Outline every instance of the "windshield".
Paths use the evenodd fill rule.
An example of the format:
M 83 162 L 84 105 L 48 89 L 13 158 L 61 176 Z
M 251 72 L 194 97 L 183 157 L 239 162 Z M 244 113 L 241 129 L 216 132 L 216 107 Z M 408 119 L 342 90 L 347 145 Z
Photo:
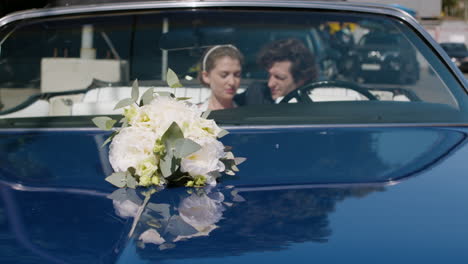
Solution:
M 1 30 L 0 77 L 0 120 L 9 125 L 5 120 L 38 120 L 33 126 L 46 122 L 53 127 L 53 120 L 77 121 L 76 125 L 92 116 L 121 114 L 123 109 L 113 109 L 117 102 L 130 96 L 133 81 L 138 80 L 140 95 L 152 86 L 158 91 L 170 91 L 178 97 L 188 97 L 190 102 L 202 108 L 212 110 L 211 117 L 223 124 L 295 124 L 466 122 L 466 95 L 464 89 L 444 63 L 408 25 L 390 17 L 350 12 L 344 13 L 337 12 L 222 9 L 198 9 L 194 10 L 169 10 L 115 14 L 94 14 L 90 16 L 48 18 L 18 21 Z M 169 87 L 165 77 L 169 69 L 176 73 L 183 87 L 175 89 Z M 273 50 L 282 46 L 283 56 Z

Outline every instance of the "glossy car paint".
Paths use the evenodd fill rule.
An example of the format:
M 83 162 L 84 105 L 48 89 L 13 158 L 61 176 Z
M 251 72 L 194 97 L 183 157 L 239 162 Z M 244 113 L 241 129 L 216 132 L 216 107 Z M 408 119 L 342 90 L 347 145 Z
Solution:
M 106 197 L 115 189 L 102 179 L 112 171 L 107 159 L 107 148 L 99 148 L 109 133 L 92 129 L 0 129 L 0 263 L 262 263 L 337 263 L 350 262 L 373 263 L 465 263 L 468 259 L 468 211 L 465 204 L 468 199 L 467 130 L 464 124 L 457 126 L 433 126 L 429 124 L 418 126 L 377 125 L 373 126 L 294 126 L 229 128 L 231 134 L 222 139 L 224 144 L 233 146 L 236 155 L 249 158 L 236 178 L 224 177 L 218 188 L 227 198 L 231 191 L 225 187 L 231 184 L 245 200 L 225 209 L 218 227 L 210 235 L 176 243 L 176 248 L 161 251 L 154 245 L 138 246 L 137 237 L 126 238 L 133 221 L 117 216 L 112 200 Z M 49 9 L 45 11 L 30 11 L 9 16 L 0 20 L 2 25 L 19 19 L 97 11 L 179 7 L 216 6 L 268 6 L 334 9 L 377 13 L 399 17 L 420 32 L 431 44 L 435 43 L 414 19 L 394 9 L 378 8 L 374 6 L 284 2 L 184 2 L 169 3 L 143 3 Z M 171 202 L 177 206 L 178 199 L 170 200 L 185 193 L 184 188 L 171 188 L 151 198 L 155 202 Z M 438 46 L 433 47 L 463 85 L 464 78 Z
M 0 255 L 0 262 L 31 263 L 39 262 L 62 263 L 96 263 L 146 263 L 153 261 L 160 263 L 256 263 L 260 261 L 306 263 L 313 261 L 336 263 L 348 260 L 370 263 L 418 262 L 433 263 L 467 260 L 468 211 L 463 209 L 468 196 L 466 170 L 466 129 L 434 127 L 388 127 L 382 128 L 336 127 L 332 128 L 305 127 L 262 130 L 246 129 L 231 129 L 231 133 L 223 139 L 223 143 L 234 147 L 236 155 L 248 157 L 248 161 L 240 166 L 241 172 L 234 178 L 225 176 L 218 188 L 227 198 L 230 190 L 224 187 L 232 184 L 245 201 L 226 208 L 217 228 L 208 236 L 177 242 L 175 248 L 162 251 L 150 244 L 142 248 L 138 247 L 138 237 L 126 238 L 132 221 L 119 217 L 116 213 L 111 199 L 106 198 L 115 189 L 103 180 L 110 168 L 107 158 L 107 148 L 99 147 L 107 133 L 94 130 L 72 131 L 3 131 L 0 135 L 1 162 L 0 171 L 1 213 L 0 229 L 3 237 L 0 246 L 2 252 L 13 252 Z M 171 188 L 153 196 L 151 201 L 156 203 L 169 202 L 177 205 L 177 198 L 185 192 L 185 188 Z

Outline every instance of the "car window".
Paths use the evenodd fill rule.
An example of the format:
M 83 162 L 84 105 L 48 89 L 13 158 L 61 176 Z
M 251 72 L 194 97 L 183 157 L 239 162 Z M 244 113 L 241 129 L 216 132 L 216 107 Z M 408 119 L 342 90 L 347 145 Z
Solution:
M 202 58 L 207 50 L 217 45 L 231 45 L 236 47 L 244 56 L 237 94 L 248 93 L 254 85 L 263 87 L 261 96 L 271 96 L 272 88 L 268 86 L 269 70 L 259 64 L 259 54 L 263 47 L 273 42 L 288 39 L 298 40 L 314 55 L 316 75 L 280 100 L 267 98 L 270 103 L 237 103 L 236 108 L 213 111 L 212 117 L 222 124 L 395 123 L 466 122 L 466 96 L 464 88 L 440 58 L 410 26 L 395 18 L 353 12 L 310 11 L 246 10 L 234 9 L 159 10 L 152 12 L 132 12 L 37 18 L 32 20 L 17 21 L 9 25 L 9 30 L 2 30 L 0 60 L 0 119 L 31 118 L 39 123 L 63 117 L 79 124 L 91 116 L 120 114 L 123 109 L 113 110 L 116 103 L 129 96 L 133 81 L 138 80 L 141 94 L 152 86 L 160 91 L 169 91 L 180 97 L 189 97 L 192 104 L 203 105 L 212 94 L 211 89 L 199 81 Z M 178 76 L 183 86 L 174 90 L 168 87 L 165 79 L 168 69 L 172 69 Z M 4 121 L 4 125 L 14 124 Z

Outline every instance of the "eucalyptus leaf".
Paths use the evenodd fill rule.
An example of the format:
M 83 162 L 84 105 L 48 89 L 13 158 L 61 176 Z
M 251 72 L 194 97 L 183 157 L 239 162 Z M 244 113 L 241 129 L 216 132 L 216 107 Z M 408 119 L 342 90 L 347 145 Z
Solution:
M 127 118 L 125 118 L 124 117 L 123 122 L 121 126 L 121 128 L 124 128 L 129 126 L 129 123 Z
M 133 102 L 138 103 L 139 95 L 139 86 L 138 81 L 136 78 L 135 81 L 134 81 L 132 86 L 131 97 L 133 101 Z
M 105 124 L 106 128 L 106 130 L 111 130 L 117 121 L 117 120 L 110 119 L 112 120 L 107 120 Z
M 226 130 L 222 129 L 218 134 L 217 137 L 220 138 L 224 137 L 226 135 L 230 133 Z
M 226 152 L 225 157 L 227 159 L 233 160 L 234 158 L 234 157 L 233 153 L 229 151 L 230 152 Z
M 162 175 L 166 178 L 172 175 L 173 172 L 171 168 L 172 168 L 172 163 L 173 159 L 172 152 L 170 153 L 166 152 L 165 156 L 164 157 L 160 159 L 160 163 L 159 165 Z
M 106 178 L 105 180 L 117 187 L 121 188 L 125 187 L 127 183 L 126 178 L 126 172 L 116 172 L 107 177 Z
M 161 91 L 155 93 L 158 94 L 160 96 L 174 97 L 173 93 L 169 92 Z
M 176 74 L 172 69 L 168 69 L 166 77 L 167 83 L 171 88 L 178 88 L 183 87 L 180 82 L 179 79 Z
M 104 142 L 101 146 L 101 148 L 108 144 L 108 143 L 112 141 L 112 139 L 120 132 L 118 131 L 114 131 Z
M 125 98 L 127 99 L 122 99 L 122 100 L 118 102 L 114 108 L 114 110 L 122 108 L 130 105 L 134 103 L 134 100 L 131 98 Z
M 148 89 L 143 93 L 142 98 L 143 105 L 146 105 L 150 103 L 154 98 L 154 88 L 150 88 Z
M 211 110 L 207 109 L 209 110 L 204 111 L 201 116 L 201 117 L 205 119 L 208 118 L 209 114 L 210 116 Z
M 175 148 L 175 144 L 177 139 L 179 139 L 184 138 L 182 130 L 180 128 L 176 122 L 173 122 L 165 132 L 161 138 L 161 141 L 165 143 L 164 144 L 166 149 L 166 151 L 171 151 L 169 150 Z
M 109 128 L 108 127 L 108 121 L 110 121 L 114 120 L 109 117 L 96 117 L 92 119 L 92 122 L 99 128 L 103 130 L 109 130 L 113 127 Z
M 185 138 L 180 138 L 175 141 L 175 147 L 174 156 L 177 158 L 183 158 L 201 149 L 202 147 L 198 144 L 192 140 Z
M 135 189 L 137 185 L 137 183 L 134 177 L 129 173 L 126 176 L 126 186 L 129 188 Z
M 171 176 L 179 167 L 179 165 L 176 158 L 173 156 L 167 155 L 170 153 L 166 153 L 165 157 L 160 160 L 160 167 L 163 177 L 167 178 Z
M 236 165 L 238 165 L 242 163 L 248 159 L 244 157 L 237 157 L 233 159 L 235 160 L 234 161 Z

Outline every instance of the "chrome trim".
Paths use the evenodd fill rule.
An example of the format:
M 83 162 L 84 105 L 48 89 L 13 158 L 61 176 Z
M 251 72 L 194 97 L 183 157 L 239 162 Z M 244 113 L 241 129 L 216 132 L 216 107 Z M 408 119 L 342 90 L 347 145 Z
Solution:
M 431 36 L 418 22 L 415 18 L 404 11 L 395 7 L 383 4 L 371 3 L 336 2 L 306 1 L 263 0 L 251 1 L 241 0 L 231 1 L 182 1 L 135 2 L 103 4 L 59 7 L 54 8 L 34 9 L 10 14 L 0 19 L 0 27 L 18 20 L 66 15 L 89 14 L 100 12 L 123 11 L 133 11 L 155 9 L 184 8 L 223 7 L 277 7 L 289 9 L 293 8 L 316 9 L 342 11 L 349 11 L 374 14 L 387 15 L 404 21 L 411 25 L 415 31 L 421 35 L 434 49 L 456 77 L 463 88 L 468 92 L 467 82 L 461 71 L 452 63 L 450 59 L 439 45 Z
M 377 13 L 392 15 L 399 17 L 403 16 L 405 20 L 416 20 L 411 16 L 402 10 L 394 7 L 382 4 L 366 3 L 334 2 L 308 1 L 287 1 L 281 0 L 277 1 L 265 0 L 250 1 L 242 0 L 234 1 L 169 1 L 147 2 L 133 2 L 119 3 L 71 6 L 50 8 L 33 9 L 18 12 L 10 14 L 0 19 L 0 26 L 19 20 L 34 18 L 87 13 L 117 11 L 132 11 L 152 9 L 185 8 L 220 7 L 270 7 L 293 8 L 309 8 L 350 11 Z

